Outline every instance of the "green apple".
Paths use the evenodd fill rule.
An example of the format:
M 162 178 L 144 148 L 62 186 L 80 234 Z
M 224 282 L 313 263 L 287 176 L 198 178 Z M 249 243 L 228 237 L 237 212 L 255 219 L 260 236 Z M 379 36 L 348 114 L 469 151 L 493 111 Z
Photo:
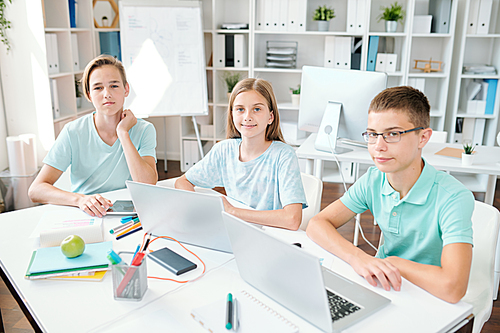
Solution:
M 79 256 L 84 252 L 85 248 L 85 243 L 83 239 L 77 235 L 71 235 L 67 237 L 61 242 L 61 243 L 60 247 L 62 252 L 66 257 L 70 258 L 74 258 Z

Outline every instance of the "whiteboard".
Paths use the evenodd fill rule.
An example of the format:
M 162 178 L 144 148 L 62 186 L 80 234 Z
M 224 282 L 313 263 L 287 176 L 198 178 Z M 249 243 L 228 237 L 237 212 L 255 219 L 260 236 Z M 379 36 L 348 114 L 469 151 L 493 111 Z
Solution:
M 132 110 L 137 117 L 162 116 L 178 115 L 187 116 L 208 114 L 208 102 L 204 52 L 204 42 L 199 1 L 187 1 L 167 2 L 168 6 L 164 2 L 144 1 L 120 1 L 120 21 L 122 61 L 124 65 L 130 87 L 130 95 L 126 98 L 124 107 Z

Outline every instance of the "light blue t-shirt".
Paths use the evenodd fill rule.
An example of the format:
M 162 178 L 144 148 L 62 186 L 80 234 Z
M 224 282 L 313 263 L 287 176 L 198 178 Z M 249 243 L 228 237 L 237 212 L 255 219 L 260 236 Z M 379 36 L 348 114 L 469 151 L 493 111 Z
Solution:
M 376 257 L 383 258 L 390 256 L 395 256 L 414 261 L 420 263 L 441 266 L 441 258 L 442 248 L 446 245 L 454 243 L 473 243 L 471 218 L 474 207 L 474 196 L 466 187 L 453 177 L 442 171 L 438 171 L 424 160 L 425 164 L 420 176 L 406 196 L 401 201 L 399 192 L 395 191 L 387 180 L 387 176 L 375 167 L 371 167 L 347 192 L 341 199 L 342 203 L 354 213 L 361 213 L 369 209 L 373 215 L 384 235 L 384 243 L 379 249 Z
M 274 210 L 281 209 L 288 204 L 302 203 L 303 209 L 307 207 L 306 200 L 301 178 L 298 160 L 292 147 L 280 141 L 273 141 L 266 151 L 258 157 L 248 162 L 240 162 L 239 157 L 239 149 L 242 139 L 229 139 L 217 143 L 204 158 L 186 172 L 186 178 L 196 186 L 209 188 L 218 187 L 224 187 L 227 195 L 232 198 L 258 210 Z
M 64 172 L 71 164 L 71 191 L 76 193 L 89 194 L 101 193 L 124 188 L 126 179 L 131 181 L 131 177 L 121 143 L 118 138 L 112 146 L 105 143 L 99 136 L 93 120 L 93 114 L 89 114 L 65 125 L 48 154 L 42 162 Z M 140 156 L 152 156 L 156 159 L 156 132 L 154 126 L 150 123 L 138 118 L 137 124 L 130 129 L 129 134 L 132 142 L 138 151 Z

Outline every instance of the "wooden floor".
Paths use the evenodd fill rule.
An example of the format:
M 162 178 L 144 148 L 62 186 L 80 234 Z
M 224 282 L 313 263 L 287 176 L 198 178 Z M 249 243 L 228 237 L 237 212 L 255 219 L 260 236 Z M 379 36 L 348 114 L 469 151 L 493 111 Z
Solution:
M 23 333 L 34 332 L 5 285 L 0 278 L 0 309 L 2 313 L 5 328 L 5 332 Z M 365 236 L 371 243 L 377 246 L 380 233 L 379 228 L 373 225 L 373 217 L 368 213 L 362 214 L 361 223 Z M 343 192 L 343 185 L 335 183 L 324 183 L 324 187 L 321 207 L 322 209 L 335 200 L 342 196 Z M 490 320 L 484 325 L 482 333 L 495 333 L 500 332 L 500 300 L 494 302 L 494 308 Z M 182 174 L 178 161 L 167 161 L 168 172 L 163 172 L 163 160 L 158 160 L 158 171 L 160 180 L 179 176 Z M 354 228 L 354 223 L 349 223 L 339 229 L 345 238 L 352 241 Z M 500 180 L 497 183 L 494 206 L 500 209 Z M 360 236 L 360 248 L 371 254 L 375 254 L 375 252 Z M 484 200 L 484 194 L 475 194 L 477 200 Z

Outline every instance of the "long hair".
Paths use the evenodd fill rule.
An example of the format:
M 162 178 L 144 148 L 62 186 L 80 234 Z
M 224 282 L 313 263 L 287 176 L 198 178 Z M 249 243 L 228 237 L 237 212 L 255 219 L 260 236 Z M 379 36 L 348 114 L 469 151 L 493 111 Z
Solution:
M 266 99 L 269 109 L 274 115 L 274 119 L 272 123 L 267 126 L 265 137 L 267 141 L 278 141 L 285 142 L 280 127 L 280 121 L 276 98 L 273 91 L 272 85 L 267 81 L 263 79 L 253 78 L 248 78 L 238 82 L 234 88 L 231 94 L 227 111 L 227 122 L 226 139 L 241 138 L 241 135 L 236 128 L 234 124 L 232 110 L 234 105 L 234 101 L 237 95 L 243 92 L 251 91 L 255 91 Z

